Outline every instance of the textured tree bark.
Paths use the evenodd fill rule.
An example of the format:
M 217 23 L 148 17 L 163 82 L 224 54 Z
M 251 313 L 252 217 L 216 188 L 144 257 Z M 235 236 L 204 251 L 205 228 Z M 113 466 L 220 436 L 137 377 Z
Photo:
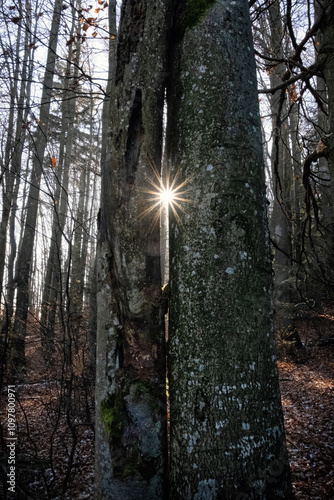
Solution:
M 334 56 L 333 48 L 334 44 L 334 21 L 333 17 L 334 11 L 334 2 L 331 0 L 327 0 L 323 3 L 323 7 L 325 13 L 321 27 L 321 30 L 323 38 L 320 54 L 322 61 L 322 70 L 327 87 L 328 95 L 329 128 L 329 135 L 327 144 L 329 151 L 329 157 L 328 161 L 331 177 L 332 180 L 334 176 L 334 136 L 333 132 L 334 128 Z M 331 183 L 332 199 L 334 194 L 334 181 Z
M 89 351 L 89 358 L 87 362 L 86 370 L 92 374 L 92 380 L 95 380 L 96 366 L 96 342 L 97 320 L 97 303 L 96 299 L 97 285 L 96 258 L 95 257 L 91 272 L 89 281 L 90 285 L 89 296 L 89 329 L 88 333 Z
M 255 68 L 247 0 L 219 0 L 197 27 L 186 31 L 183 41 L 176 46 L 174 53 L 174 71 L 168 94 L 167 154 L 172 170 L 179 175 L 180 183 L 190 177 L 187 197 L 191 200 L 179 214 L 183 228 L 172 218 L 170 233 L 171 269 L 169 372 L 171 425 L 170 462 L 171 499 L 225 500 L 290 498 L 289 473 L 274 347 L 271 312 L 271 271 L 266 210 L 260 122 L 258 112 Z
M 324 9 L 323 23 L 321 24 L 322 42 L 320 49 L 318 58 L 322 63 L 322 72 L 327 88 L 328 114 L 328 134 L 325 140 L 325 145 L 328 149 L 328 167 L 330 178 L 330 209 L 329 207 L 331 221 L 327 223 L 327 244 L 329 249 L 328 268 L 328 277 L 331 283 L 331 288 L 333 291 L 333 274 L 334 252 L 334 212 L 333 208 L 334 192 L 334 101 L 334 4 L 333 0 L 327 0 L 323 3 L 317 2 L 316 15 L 321 16 Z
M 97 263 L 97 309 L 96 438 L 96 471 L 95 494 L 97 499 L 148 500 L 162 499 L 166 493 L 166 415 L 164 325 L 161 305 L 160 248 L 159 224 L 153 225 L 151 215 L 141 216 L 149 206 L 145 190 L 152 188 L 149 180 L 156 180 L 150 163 L 160 172 L 162 148 L 162 117 L 166 60 L 166 39 L 168 11 L 168 1 L 153 2 L 125 0 L 123 4 L 117 46 L 117 55 L 112 77 L 110 114 L 102 125 L 110 131 L 110 148 L 103 148 L 102 175 L 102 192 Z

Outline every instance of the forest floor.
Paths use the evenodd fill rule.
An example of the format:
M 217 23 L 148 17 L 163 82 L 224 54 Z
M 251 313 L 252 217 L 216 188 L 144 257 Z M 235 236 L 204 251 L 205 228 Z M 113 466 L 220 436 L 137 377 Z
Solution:
M 0 499 L 17 500 L 92 500 L 94 496 L 94 383 L 92 375 L 84 371 L 89 355 L 89 345 L 85 336 L 81 336 L 76 345 L 72 345 L 71 363 L 65 363 L 64 343 L 61 337 L 56 338 L 53 364 L 46 369 L 40 339 L 33 325 L 29 325 L 29 333 L 26 339 L 26 377 L 24 383 L 15 385 L 16 409 L 15 415 L 17 444 L 16 449 L 16 495 L 8 494 L 5 474 L 6 456 L 3 452 L 6 448 L 6 423 L 7 417 L 5 410 L 7 391 L 1 391 L 1 423 L 5 424 L 1 431 L 0 456 L 0 475 L 2 482 L 0 489 Z
M 16 418 L 18 441 L 16 452 L 16 478 L 17 490 L 16 499 L 83 500 L 93 499 L 94 481 L 94 402 L 93 385 L 88 383 L 80 370 L 81 362 L 77 361 L 73 387 L 69 395 L 68 381 L 61 365 L 52 368 L 52 373 L 46 373 L 41 352 L 41 346 L 37 337 L 32 333 L 27 342 L 27 369 L 29 376 L 25 383 L 16 387 Z M 334 498 L 334 424 L 333 419 L 334 397 L 334 346 L 326 340 L 334 337 L 334 318 L 314 317 L 300 320 L 296 326 L 303 345 L 299 348 L 291 344 L 282 352 L 278 363 L 287 440 L 295 498 L 299 500 L 327 500 Z M 3 485 L 0 489 L 0 498 L 14 498 L 6 495 L 5 461 L 3 452 L 6 441 L 2 439 L 1 447 L 0 466 Z M 5 422 L 3 404 L 0 421 Z M 7 393 L 2 393 L 2 401 L 6 398 Z
M 334 498 L 334 421 L 333 417 L 334 403 L 334 347 L 331 343 L 334 337 L 334 316 L 329 312 L 321 316 L 316 316 L 299 320 L 295 325 L 303 345 L 299 347 L 292 346 L 281 356 L 278 364 L 286 433 L 294 493 L 297 500 L 329 500 Z

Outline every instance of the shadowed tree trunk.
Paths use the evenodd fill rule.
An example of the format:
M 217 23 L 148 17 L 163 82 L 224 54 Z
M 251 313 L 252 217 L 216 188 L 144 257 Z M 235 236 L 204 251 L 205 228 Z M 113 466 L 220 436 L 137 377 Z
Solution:
M 103 147 L 102 172 L 102 192 L 97 263 L 97 358 L 96 381 L 96 499 L 149 500 L 161 499 L 165 497 L 166 457 L 166 412 L 164 335 L 163 316 L 161 308 L 160 243 L 159 223 L 152 223 L 155 213 L 142 216 L 149 205 L 145 191 L 152 188 L 149 180 L 156 180 L 151 164 L 160 172 L 162 149 L 162 118 L 166 61 L 167 1 L 160 2 L 158 8 L 154 2 L 124 0 L 122 6 L 122 12 L 118 37 L 116 63 L 113 67 L 111 93 L 111 116 L 104 115 L 104 127 L 111 128 L 111 149 Z M 115 24 L 111 22 L 109 30 L 113 33 Z
M 302 225 L 301 210 L 303 198 L 302 173 L 302 167 L 301 147 L 298 138 L 298 108 L 296 104 L 294 104 L 290 112 L 290 133 L 292 149 L 293 162 L 293 191 L 292 195 L 293 201 L 292 213 L 294 214 L 294 223 L 292 227 L 293 239 L 293 256 L 296 261 L 301 258 L 301 239 Z
M 290 153 L 287 148 L 289 143 L 287 124 L 287 110 L 286 93 L 284 89 L 276 91 L 271 97 L 270 102 L 272 117 L 273 139 L 271 158 L 274 197 L 270 225 L 271 236 L 275 244 L 273 269 L 275 273 L 274 286 L 274 300 L 276 312 L 276 328 L 285 330 L 291 321 L 290 305 L 292 301 L 291 292 L 292 247 L 291 234 L 291 222 L 292 168 Z M 268 15 L 270 38 L 269 57 L 283 58 L 284 33 L 279 1 L 275 1 L 269 6 Z M 281 83 L 285 72 L 285 64 L 276 64 L 270 71 L 270 86 L 274 88 Z
M 187 30 L 183 40 L 174 51 L 174 72 L 168 95 L 167 155 L 173 172 L 178 174 L 180 183 L 190 178 L 186 196 L 190 201 L 179 214 L 182 226 L 172 217 L 170 235 L 171 270 L 169 371 L 171 428 L 170 496 L 173 500 L 202 499 L 290 499 L 289 473 L 275 355 L 271 316 L 271 271 L 265 201 L 264 172 L 256 87 L 256 77 L 247 0 L 233 2 L 219 0 L 197 27 Z
M 325 12 L 320 29 L 322 36 L 322 41 L 318 55 L 318 59 L 321 63 L 322 72 L 327 88 L 328 116 L 327 129 L 328 133 L 323 135 L 324 144 L 328 149 L 328 167 L 330 178 L 330 204 L 326 214 L 328 220 L 328 213 L 329 211 L 331 221 L 325 220 L 327 231 L 327 242 L 329 251 L 328 266 L 328 277 L 331 282 L 331 288 L 334 288 L 333 282 L 334 248 L 334 211 L 333 207 L 334 193 L 334 100 L 334 2 L 331 0 L 316 3 L 316 16 L 320 17 L 324 8 Z
M 97 261 L 97 299 L 96 448 L 96 499 L 155 499 L 276 499 L 290 497 L 289 475 L 271 320 L 271 272 L 266 211 L 260 122 L 258 114 L 255 70 L 247 2 L 209 1 L 197 8 L 190 2 L 162 2 L 158 8 L 143 1 L 133 4 L 128 0 L 123 3 L 111 97 L 111 147 L 102 146 L 102 192 Z M 145 192 L 154 176 L 148 164 L 152 164 L 160 173 L 164 77 L 168 67 L 167 163 L 180 182 L 189 179 L 188 199 L 193 202 L 185 205 L 180 229 L 174 217 L 171 229 L 171 250 L 170 342 L 169 359 L 171 423 L 170 492 L 164 485 L 164 471 L 167 454 L 165 447 L 165 378 L 160 267 L 159 232 L 152 224 L 151 213 L 141 217 L 147 206 Z M 169 31 L 168 8 L 174 10 L 174 21 Z M 201 16 L 213 2 L 214 7 L 202 23 Z M 104 115 L 104 131 L 109 121 Z
M 334 54 L 333 50 L 334 36 L 334 4 L 332 0 L 327 0 L 321 4 L 326 12 L 321 26 L 322 38 L 322 43 L 319 57 L 322 59 L 322 71 L 327 87 L 329 122 L 329 132 L 327 140 L 327 144 L 329 151 L 328 163 L 331 177 L 332 180 L 334 176 L 334 136 L 333 132 L 334 128 Z M 332 198 L 333 200 L 334 192 L 334 182 L 331 182 Z

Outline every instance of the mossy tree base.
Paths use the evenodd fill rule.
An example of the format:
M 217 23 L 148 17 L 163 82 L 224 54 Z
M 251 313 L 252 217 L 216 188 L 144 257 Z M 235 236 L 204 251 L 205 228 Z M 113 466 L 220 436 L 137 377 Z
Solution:
M 166 59 L 167 5 L 169 1 L 161 1 L 158 9 L 154 3 L 140 0 L 136 2 L 124 1 L 113 65 L 109 114 L 104 112 L 104 134 L 110 141 L 104 151 L 102 162 L 102 194 L 97 263 L 97 357 L 96 380 L 96 470 L 95 493 L 97 499 L 148 500 L 162 500 L 166 494 L 167 464 L 166 428 L 167 418 L 165 386 L 166 368 L 165 358 L 164 319 L 162 308 L 162 288 L 160 272 L 160 240 L 159 225 L 152 224 L 152 216 L 142 217 L 149 204 L 145 191 L 151 187 L 150 181 L 154 176 L 151 164 L 160 172 L 162 151 L 162 123 Z

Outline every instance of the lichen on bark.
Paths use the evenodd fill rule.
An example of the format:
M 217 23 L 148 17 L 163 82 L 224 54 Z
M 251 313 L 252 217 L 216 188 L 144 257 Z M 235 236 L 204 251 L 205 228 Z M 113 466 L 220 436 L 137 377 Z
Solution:
M 180 213 L 182 230 L 172 218 L 170 234 L 171 268 L 169 333 L 170 337 L 169 360 L 171 429 L 170 464 L 171 499 L 233 499 L 243 496 L 254 500 L 269 498 L 289 498 L 289 477 L 271 320 L 271 271 L 267 222 L 260 123 L 258 111 L 255 68 L 247 2 L 219 0 L 196 27 L 187 31 L 174 52 L 174 71 L 168 94 L 168 124 L 166 148 L 169 162 L 180 183 L 189 178 L 186 197 L 191 200 Z M 274 464 L 279 464 L 280 472 L 275 476 L 269 473 Z
M 185 500 L 232 499 L 245 495 L 252 499 L 288 497 L 288 474 L 270 315 L 271 274 L 266 217 L 260 125 L 257 106 L 255 67 L 251 63 L 252 46 L 247 1 L 219 0 L 201 21 L 200 17 L 211 2 L 194 3 L 197 26 L 182 27 L 183 18 L 171 20 L 170 16 L 178 12 L 179 5 L 174 1 L 137 2 L 135 20 L 130 0 L 123 2 L 119 54 L 126 48 L 126 57 L 119 56 L 117 74 L 112 90 L 110 162 L 103 164 L 103 189 L 99 246 L 97 384 L 97 421 L 96 461 L 98 465 L 97 498 L 111 498 L 157 500 L 166 497 Z M 143 193 L 153 175 L 150 162 L 159 170 L 161 165 L 163 101 L 168 67 L 168 119 L 166 137 L 167 160 L 180 183 L 190 178 L 187 196 L 194 202 L 186 206 L 181 231 L 174 219 L 171 226 L 170 332 L 169 371 L 171 413 L 170 468 L 170 495 L 166 483 L 166 426 L 164 325 L 162 317 L 164 298 L 160 276 L 160 233 L 152 230 L 151 221 L 140 216 L 147 206 Z M 281 467 L 280 474 L 270 473 L 276 464 Z M 136 33 L 130 33 L 134 21 Z
M 161 500 L 165 497 L 167 461 L 166 448 L 166 418 L 164 322 L 161 306 L 160 249 L 159 225 L 152 225 L 152 217 L 141 217 L 148 206 L 146 192 L 154 175 L 151 162 L 159 172 L 161 165 L 162 141 L 162 122 L 166 60 L 166 34 L 168 27 L 168 1 L 162 0 L 159 5 L 143 0 L 136 2 L 124 0 L 122 6 L 117 53 L 111 87 L 110 113 L 106 125 L 110 131 L 110 143 L 102 164 L 102 193 L 98 253 L 98 324 L 96 402 L 96 499 L 120 498 L 127 500 L 147 499 Z

